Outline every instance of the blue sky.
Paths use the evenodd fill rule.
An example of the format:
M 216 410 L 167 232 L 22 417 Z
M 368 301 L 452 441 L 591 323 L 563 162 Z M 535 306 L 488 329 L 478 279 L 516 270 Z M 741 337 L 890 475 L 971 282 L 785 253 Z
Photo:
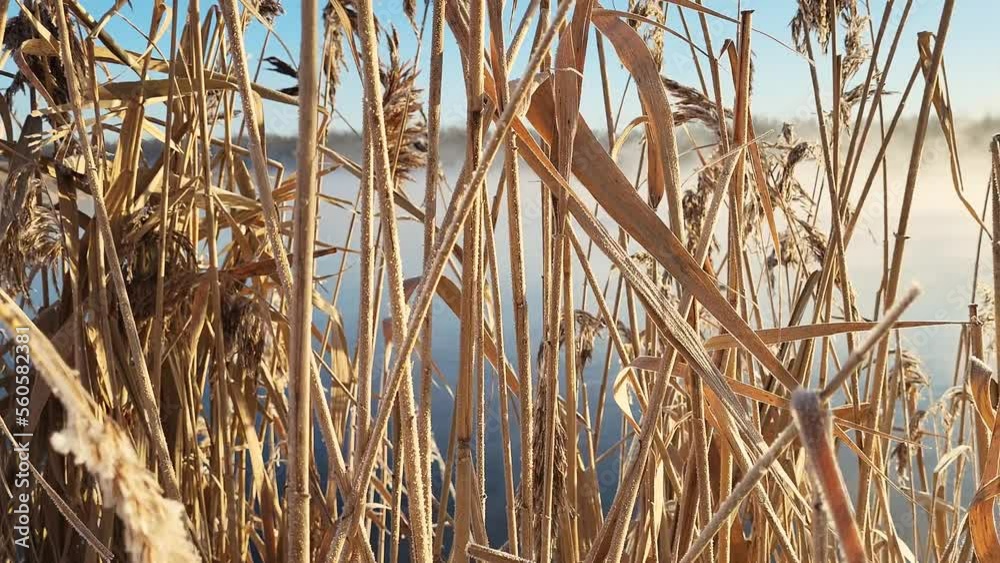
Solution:
M 956 6 L 946 53 L 946 64 L 955 110 L 961 119 L 977 119 L 1000 114 L 1000 43 L 994 23 L 1000 20 L 1000 2 L 993 0 L 960 0 Z M 759 32 L 753 36 L 756 71 L 752 108 L 755 115 L 781 118 L 814 119 L 814 108 L 806 60 Z M 936 30 L 943 0 L 914 0 L 887 88 L 901 91 L 916 59 L 916 36 L 919 31 Z M 733 17 L 742 9 L 754 10 L 754 27 L 790 44 L 789 25 L 797 4 L 792 0 L 706 0 L 705 5 Z M 457 49 L 449 34 L 446 43 L 443 116 L 446 125 L 461 126 L 465 118 L 465 92 Z M 596 51 L 591 40 L 581 110 L 594 129 L 603 129 L 604 118 Z M 665 49 L 664 73 L 681 82 L 697 86 L 697 77 L 687 44 L 668 36 Z M 418 43 L 402 11 L 402 0 L 375 0 L 375 10 L 382 23 L 399 28 L 403 56 L 413 58 Z M 345 71 L 337 105 L 346 120 L 333 125 L 337 128 L 359 127 L 360 85 L 352 64 Z M 276 20 L 274 27 L 297 60 L 300 18 L 299 2 L 284 1 L 287 12 Z M 290 134 L 295 132 L 295 107 L 268 105 L 269 131 Z M 135 29 L 119 16 L 107 28 L 128 48 L 140 48 L 145 42 Z M 141 29 L 147 30 L 152 2 L 138 0 L 121 12 Z M 609 70 L 615 107 L 627 80 L 626 73 L 612 56 Z M 256 63 L 266 33 L 260 25 L 253 25 L 246 38 L 252 65 Z M 716 51 L 724 38 L 735 36 L 735 24 L 710 18 Z M 83 0 L 84 6 L 97 18 L 112 5 L 112 1 Z M 259 81 L 275 88 L 289 85 L 288 79 L 265 70 Z M 885 4 L 884 0 L 861 0 L 862 9 L 870 3 L 876 27 Z M 634 90 L 626 99 L 622 118 L 628 119 L 638 113 Z M 821 81 L 825 89 L 830 83 L 829 57 L 820 57 Z M 678 31 L 682 29 L 676 6 L 669 7 L 667 24 Z M 288 58 L 278 41 L 270 40 L 266 54 Z M 627 9 L 627 0 L 604 0 L 607 9 Z M 428 43 L 421 55 L 421 68 L 428 68 L 429 28 Z M 527 60 L 527 47 L 514 66 L 514 75 Z M 696 38 L 700 38 L 696 17 L 687 17 Z M 518 0 L 517 13 L 522 13 L 530 0 Z M 187 1 L 180 1 L 180 17 L 185 17 Z M 169 33 L 159 43 L 164 50 L 169 46 Z M 905 1 L 897 0 L 895 12 L 897 18 Z M 418 2 L 418 22 L 425 4 Z M 212 3 L 203 0 L 202 10 Z M 426 75 L 419 82 L 426 85 Z M 724 94 L 731 104 L 731 95 Z

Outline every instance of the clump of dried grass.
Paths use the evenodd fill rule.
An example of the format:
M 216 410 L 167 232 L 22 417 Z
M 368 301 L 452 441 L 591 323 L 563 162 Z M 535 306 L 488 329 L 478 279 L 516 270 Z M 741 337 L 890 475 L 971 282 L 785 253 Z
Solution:
M 59 57 L 47 57 L 23 54 L 26 67 L 19 64 L 11 84 L 7 88 L 6 95 L 9 100 L 15 93 L 24 91 L 25 87 L 40 88 L 57 104 L 64 104 L 69 101 L 69 95 L 66 76 L 67 70 Z M 43 38 L 43 33 L 50 37 L 58 34 L 53 8 L 50 3 L 30 1 L 25 3 L 25 7 L 33 13 L 32 17 L 20 14 L 7 20 L 4 35 L 4 47 L 7 51 L 20 53 L 22 45 L 30 40 Z M 79 41 L 74 37 L 71 41 L 71 46 L 76 52 L 80 52 Z M 86 69 L 81 67 L 74 70 L 86 77 Z
M 165 314 L 171 317 L 177 314 L 183 315 L 187 313 L 198 280 L 199 268 L 196 248 L 185 234 L 167 226 L 165 253 L 161 258 L 160 227 L 153 206 L 145 206 L 123 220 L 120 225 L 121 237 L 120 266 L 128 291 L 129 300 L 132 305 L 136 319 L 140 322 L 148 320 L 154 315 L 158 268 L 161 259 L 165 262 L 168 275 L 164 283 L 167 296 Z
M 773 250 L 767 260 L 767 267 L 772 270 L 780 265 L 785 267 L 800 266 L 811 272 L 816 270 L 823 264 L 828 250 L 827 245 L 827 240 L 813 224 L 794 217 L 792 222 L 781 235 L 780 241 L 781 245 L 779 257 Z
M 7 214 L 9 219 L 6 231 L 0 234 L 0 289 L 12 294 L 28 293 L 28 282 L 38 274 L 47 275 L 62 256 L 63 245 L 62 232 L 58 214 L 49 198 L 47 191 L 31 169 L 23 169 L 9 177 L 6 186 L 0 194 L 0 213 Z M 18 195 L 17 183 L 25 182 L 26 193 L 20 202 L 14 202 Z

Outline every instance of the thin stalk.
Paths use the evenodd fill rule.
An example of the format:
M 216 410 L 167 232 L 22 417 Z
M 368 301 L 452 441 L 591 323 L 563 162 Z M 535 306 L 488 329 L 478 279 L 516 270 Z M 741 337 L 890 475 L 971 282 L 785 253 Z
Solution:
M 293 253 L 294 273 L 291 299 L 289 369 L 289 468 L 287 488 L 287 560 L 291 563 L 303 563 L 311 560 L 309 482 L 312 431 L 310 411 L 314 258 L 315 237 L 318 201 L 316 194 L 318 183 L 316 158 L 317 150 L 317 109 L 319 105 L 319 84 L 317 0 L 304 0 L 301 5 L 301 30 L 299 76 L 299 108 L 296 200 L 293 215 Z

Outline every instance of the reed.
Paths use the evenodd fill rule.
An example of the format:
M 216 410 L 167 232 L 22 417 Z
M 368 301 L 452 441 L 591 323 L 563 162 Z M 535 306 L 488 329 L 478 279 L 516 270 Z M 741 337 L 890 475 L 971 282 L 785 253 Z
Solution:
M 7 81 L 0 107 L 0 447 L 0 562 L 349 561 L 645 562 L 650 561 L 992 561 L 1000 550 L 995 512 L 1000 454 L 996 340 L 1000 212 L 1000 138 L 960 151 L 962 116 L 953 108 L 947 75 L 949 38 L 959 32 L 955 0 L 918 6 L 937 15 L 934 32 L 912 29 L 914 1 L 796 0 L 787 30 L 759 30 L 763 17 L 695 0 L 634 0 L 622 11 L 592 0 L 440 0 L 391 6 L 366 0 L 305 1 L 291 26 L 280 0 L 157 0 L 144 12 L 120 0 L 100 9 L 80 0 L 0 0 L 0 80 Z M 914 220 L 931 136 L 940 135 L 957 205 L 991 250 L 970 266 L 969 316 L 951 321 L 915 317 L 907 236 L 934 228 Z M 756 110 L 761 45 L 777 48 L 809 94 L 807 118 L 769 124 Z M 950 386 L 939 398 L 911 332 L 959 334 Z M 964 162 L 977 155 L 991 164 L 983 206 L 975 208 Z M 881 250 L 880 280 L 855 258 L 859 231 L 871 231 Z M 276 136 L 286 115 L 297 115 L 296 157 L 285 159 Z M 588 121 L 591 91 L 603 96 L 599 124 Z M 903 142 L 908 158 L 889 159 L 890 146 Z M 295 28 L 296 51 L 278 34 Z M 445 106 L 464 87 L 464 106 Z M 15 523 L 27 505 L 27 534 Z

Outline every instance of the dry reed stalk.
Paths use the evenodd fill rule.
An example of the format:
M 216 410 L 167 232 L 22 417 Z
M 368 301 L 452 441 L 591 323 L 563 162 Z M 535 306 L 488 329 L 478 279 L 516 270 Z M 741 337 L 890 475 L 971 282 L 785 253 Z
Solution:
M 485 182 L 472 187 L 480 193 L 467 220 L 463 244 L 463 295 L 468 301 L 463 304 L 463 315 L 468 314 L 462 328 L 462 338 L 468 335 L 472 355 L 467 362 L 460 364 L 460 370 L 468 370 L 469 382 L 475 384 L 475 398 L 470 392 L 467 407 L 471 413 L 474 407 L 475 418 L 464 421 L 473 423 L 474 428 L 465 428 L 460 422 L 458 429 L 460 467 L 458 476 L 459 490 L 456 498 L 459 508 L 456 516 L 457 538 L 463 533 L 462 518 L 467 508 L 470 527 L 485 519 L 485 498 L 480 493 L 486 491 L 485 396 L 485 374 L 483 357 L 484 321 L 483 303 L 477 296 L 485 295 L 486 289 L 483 236 L 489 236 L 491 229 L 486 229 L 488 214 Z M 493 112 L 484 104 L 487 0 L 474 0 L 470 5 L 470 35 L 472 52 L 481 55 L 467 60 L 467 75 L 466 164 L 471 170 L 479 165 L 482 154 L 484 129 L 488 118 L 487 112 Z M 463 469 L 472 469 L 471 465 L 461 466 L 463 450 L 474 442 L 476 455 L 474 473 L 466 474 L 472 494 L 466 503 L 462 496 Z M 457 547 L 459 561 L 464 559 L 464 548 L 460 542 Z M 463 409 L 462 396 L 459 396 L 458 413 Z
M 479 474 L 473 460 L 473 448 L 474 388 L 480 371 L 478 357 L 474 352 L 478 349 L 478 333 L 481 329 L 481 304 L 476 297 L 478 292 L 466 291 L 463 295 L 461 318 L 463 327 L 460 344 L 460 367 L 459 380 L 456 390 L 457 404 L 455 414 L 455 426 L 458 464 L 455 503 L 455 540 L 458 560 L 465 561 L 465 548 L 472 540 L 472 525 L 477 513 L 484 510 L 475 492 Z M 468 254 L 463 269 L 463 287 L 480 289 L 478 248 Z M 470 216 L 464 239 L 467 248 L 470 244 L 478 246 L 481 224 L 480 206 L 476 203 Z M 477 447 L 477 454 L 483 454 L 482 450 Z
M 539 356 L 539 385 L 533 430 L 535 459 L 542 462 L 532 476 L 534 480 L 534 495 L 531 499 L 533 511 L 540 516 L 540 528 L 535 539 L 535 555 L 540 558 L 554 558 L 558 552 L 559 525 L 563 511 L 566 477 L 566 428 L 559 416 L 559 338 L 564 334 L 572 338 L 570 327 L 572 307 L 564 307 L 566 263 L 569 242 L 565 239 L 567 215 L 566 204 L 567 190 L 562 189 L 552 196 L 542 190 L 543 292 L 543 330 L 545 337 Z M 577 64 L 571 23 L 563 33 L 557 46 L 556 65 L 560 69 L 552 79 L 552 91 L 555 98 L 556 126 L 563 138 L 554 149 L 557 166 L 564 176 L 568 175 L 572 157 L 572 142 L 575 135 L 579 101 L 577 78 L 571 71 Z M 586 11 L 585 4 L 577 6 L 576 13 Z M 567 377 L 574 375 L 567 366 Z
M 480 561 L 495 563 L 524 563 L 532 561 L 515 556 L 502 551 L 496 550 L 486 546 L 473 543 L 469 543 L 466 552 L 468 556 Z
M 242 108 L 249 135 L 251 148 L 250 153 L 254 174 L 254 184 L 261 201 L 261 207 L 268 242 L 274 257 L 275 273 L 278 278 L 283 295 L 292 295 L 292 277 L 286 250 L 281 237 L 280 219 L 274 200 L 267 169 L 268 161 L 265 155 L 261 130 L 257 125 L 259 121 L 246 61 L 242 30 L 234 0 L 222 0 L 222 10 L 232 50 L 233 65 L 242 102 Z M 319 425 L 327 446 L 328 457 L 334 464 L 334 473 L 342 490 L 347 490 L 349 485 L 344 462 L 330 417 L 318 371 L 313 366 L 311 370 L 312 400 L 317 403 L 316 411 L 320 413 Z
M 564 518 L 570 525 L 563 543 L 564 547 L 568 542 L 569 547 L 561 550 L 571 559 L 578 560 L 580 556 L 579 517 L 574 508 L 579 505 L 578 474 L 579 445 L 578 428 L 578 409 L 577 405 L 578 385 L 585 362 L 588 357 L 586 335 L 591 329 L 585 325 L 580 326 L 580 337 L 576 325 L 576 315 L 573 298 L 573 290 L 572 261 L 569 246 L 571 241 L 567 240 L 564 252 L 564 270 L 563 274 L 566 347 L 565 389 L 566 394 L 564 420 L 566 436 L 566 492 L 564 501 L 569 509 L 564 511 Z M 578 339 L 581 348 L 578 352 Z
M 444 33 L 446 4 L 445 0 L 434 0 L 433 6 L 429 88 L 427 105 L 428 143 L 424 197 L 424 238 L 423 259 L 425 263 L 431 258 L 436 239 L 437 201 L 438 182 L 440 175 L 440 145 L 442 82 L 444 59 Z M 434 439 L 431 420 L 432 364 L 432 341 L 433 315 L 429 312 L 423 328 L 421 358 L 422 364 L 420 394 L 421 415 L 418 422 L 421 452 L 426 465 L 424 476 L 425 481 L 430 482 L 432 461 L 431 448 Z M 432 487 L 427 487 L 427 506 L 433 506 L 433 496 Z
M 291 326 L 289 375 L 290 383 L 288 426 L 290 430 L 288 451 L 290 468 L 286 494 L 287 526 L 286 558 L 290 563 L 302 563 L 311 560 L 309 484 L 312 427 L 310 407 L 312 348 L 314 250 L 318 201 L 315 193 L 318 189 L 316 156 L 317 110 L 319 103 L 319 64 L 317 60 L 317 22 L 318 6 L 316 0 L 305 0 L 301 6 L 301 30 L 299 76 L 299 108 L 296 198 L 293 219 L 294 280 L 291 298 Z
M 151 380 L 154 390 L 154 396 L 159 402 L 163 362 L 163 339 L 164 324 L 163 320 L 165 300 L 164 286 L 166 275 L 166 250 L 168 229 L 164 227 L 160 231 L 159 252 L 160 258 L 157 264 L 157 277 L 154 310 L 154 321 L 151 336 Z M 159 219 L 161 225 L 173 225 L 169 215 L 171 179 L 170 174 L 165 174 L 163 178 Z M 176 17 L 171 24 L 170 49 L 171 55 L 168 76 L 176 76 L 176 58 L 178 38 L 177 31 L 178 23 Z M 166 114 L 164 134 L 167 139 L 172 139 L 174 123 L 174 112 L 170 111 Z M 176 93 L 175 82 L 171 81 L 168 88 L 166 105 L 173 108 Z M 170 171 L 175 151 L 167 149 L 164 156 L 163 168 Z M 176 13 L 178 6 L 178 0 L 173 0 L 172 9 Z M 75 296 L 74 309 L 80 309 Z M 79 292 L 74 286 L 74 296 Z
M 509 551 L 515 556 L 520 554 L 517 495 L 514 483 L 514 471 L 511 446 L 510 399 L 506 383 L 502 375 L 498 379 L 503 454 L 505 499 L 507 506 L 507 530 Z M 503 311 L 501 303 L 501 276 L 497 261 L 497 253 L 495 237 L 496 216 L 499 211 L 499 201 L 496 201 L 490 217 L 483 215 L 487 257 L 493 286 L 491 293 L 493 300 L 493 328 L 500 364 L 506 364 Z M 507 62 L 502 20 L 502 3 L 497 0 L 489 0 L 487 5 L 490 28 L 490 50 L 496 74 L 494 82 L 497 87 L 497 107 L 502 109 L 507 101 Z M 519 190 L 519 174 L 516 160 L 511 157 L 516 154 L 516 145 L 509 139 L 506 148 L 507 153 L 504 165 L 504 172 L 498 185 L 496 199 L 500 198 L 509 183 L 511 190 Z M 522 377 L 518 377 L 519 385 L 530 384 Z M 484 189 L 483 202 L 487 201 L 487 195 Z M 512 271 L 519 267 L 512 266 Z
M 521 475 L 533 475 L 535 464 L 533 443 L 534 407 L 533 377 L 531 372 L 530 333 L 527 309 L 527 297 L 522 221 L 521 193 L 517 143 L 513 135 L 506 139 L 505 172 L 507 198 L 509 254 L 511 269 L 511 286 L 516 339 L 515 344 L 518 361 L 518 379 L 520 383 L 521 424 L 520 428 L 521 444 Z M 523 549 L 524 555 L 530 559 L 534 555 L 533 543 L 530 539 L 533 533 L 533 513 L 529 510 L 523 510 L 527 505 L 522 502 L 520 535 L 515 544 Z M 504 112 L 510 102 L 507 81 L 507 61 L 501 57 L 496 70 L 497 105 Z M 533 481 L 524 478 L 521 482 L 522 499 L 534 498 Z M 537 6 L 537 0 L 533 0 L 523 21 L 527 21 L 531 13 L 531 6 Z M 512 52 L 517 43 L 511 46 Z
M 828 522 L 826 510 L 822 503 L 821 499 L 814 501 L 813 519 L 811 523 L 813 527 L 812 548 L 812 556 L 814 561 L 824 561 L 828 560 Z
M 519 553 L 517 537 L 518 533 L 517 500 L 514 478 L 511 431 L 509 386 L 505 374 L 507 359 L 505 348 L 504 326 L 502 300 L 500 294 L 501 280 L 496 248 L 490 217 L 484 213 L 482 217 L 487 263 L 492 284 L 490 292 L 492 299 L 492 329 L 497 359 L 495 363 L 499 391 L 498 395 L 499 403 L 501 434 L 501 454 L 504 473 L 504 489 L 506 506 L 508 541 L 510 551 L 515 555 Z M 484 190 L 483 201 L 486 200 Z
M 732 179 L 729 220 L 729 260 L 727 265 L 728 287 L 727 298 L 735 310 L 746 320 L 746 300 L 741 298 L 744 285 L 744 266 L 742 254 L 731 250 L 744 248 L 745 216 L 744 210 L 746 153 L 740 150 L 736 158 L 736 166 Z M 741 146 L 747 143 L 751 114 L 750 106 L 751 82 L 751 49 L 752 11 L 742 11 L 740 16 L 738 65 L 736 75 L 736 97 L 734 119 L 734 143 Z M 720 459 L 718 474 L 718 498 L 726 498 L 732 490 L 733 470 L 733 460 L 731 449 L 721 445 L 717 449 Z M 717 553 L 709 556 L 727 562 L 730 558 L 731 535 L 729 528 L 731 524 L 726 524 L 718 538 Z M 733 377 L 742 372 L 742 354 L 736 354 L 730 362 L 726 362 L 731 370 L 728 375 Z M 702 491 L 702 515 L 706 517 L 710 510 L 711 496 L 707 495 L 707 491 Z M 705 467 L 698 463 L 699 479 L 706 479 Z M 730 358 L 725 354 L 720 354 L 718 358 Z M 705 448 L 709 447 L 707 442 L 703 442 Z
M 405 321 L 408 309 L 403 298 L 402 275 L 397 224 L 393 213 L 395 184 L 389 161 L 385 117 L 381 85 L 378 75 L 379 64 L 376 43 L 374 19 L 371 2 L 363 1 L 358 5 L 359 29 L 362 41 L 363 80 L 367 96 L 371 101 L 369 121 L 371 132 L 367 138 L 374 157 L 372 163 L 380 202 L 383 254 L 387 262 L 390 285 L 389 291 L 394 333 L 400 340 L 407 340 L 409 332 L 419 331 L 408 327 Z M 409 375 L 410 367 L 408 355 L 412 350 L 406 350 L 402 363 L 404 370 L 402 392 L 400 396 L 400 417 L 402 421 L 403 437 L 407 444 L 405 462 L 407 468 L 413 548 L 417 561 L 425 561 L 431 558 L 430 508 L 425 501 L 423 474 L 416 424 L 416 413 L 413 384 Z M 356 487 L 355 494 L 365 491 L 366 487 Z M 366 474 L 358 474 L 356 478 L 363 478 Z
M 363 166 L 362 181 L 359 188 L 361 227 L 360 283 L 359 292 L 359 333 L 355 360 L 356 370 L 359 375 L 357 394 L 358 407 L 355 417 L 355 433 L 354 444 L 356 449 L 365 450 L 369 439 L 369 426 L 371 422 L 372 384 L 374 357 L 375 319 L 375 261 L 377 252 L 374 231 L 376 225 L 375 216 L 375 183 L 374 169 L 370 163 L 373 158 L 371 144 L 367 138 L 371 133 L 371 127 L 365 127 L 362 133 Z M 369 102 L 366 100 L 363 105 L 365 115 L 368 115 Z
M 472 539 L 472 524 L 476 513 L 484 510 L 475 494 L 481 468 L 473 466 L 473 441 L 479 459 L 485 454 L 479 441 L 478 420 L 474 421 L 474 415 L 480 412 L 480 403 L 474 396 L 475 390 L 481 387 L 482 360 L 480 341 L 483 323 L 481 295 L 483 295 L 482 260 L 482 197 L 474 195 L 472 208 L 464 226 L 463 241 L 462 293 L 458 383 L 456 389 L 455 426 L 458 462 L 457 472 L 455 522 L 455 546 L 457 561 L 467 561 L 466 548 Z M 467 89 L 469 93 L 466 154 L 467 166 L 475 167 L 480 155 L 482 117 L 481 96 L 483 68 L 481 58 L 478 62 L 469 61 Z M 482 50 L 483 16 L 482 5 L 480 1 L 473 3 L 473 42 Z M 474 192 L 482 193 L 481 186 L 471 186 Z M 480 95 L 476 97 L 477 87 Z

